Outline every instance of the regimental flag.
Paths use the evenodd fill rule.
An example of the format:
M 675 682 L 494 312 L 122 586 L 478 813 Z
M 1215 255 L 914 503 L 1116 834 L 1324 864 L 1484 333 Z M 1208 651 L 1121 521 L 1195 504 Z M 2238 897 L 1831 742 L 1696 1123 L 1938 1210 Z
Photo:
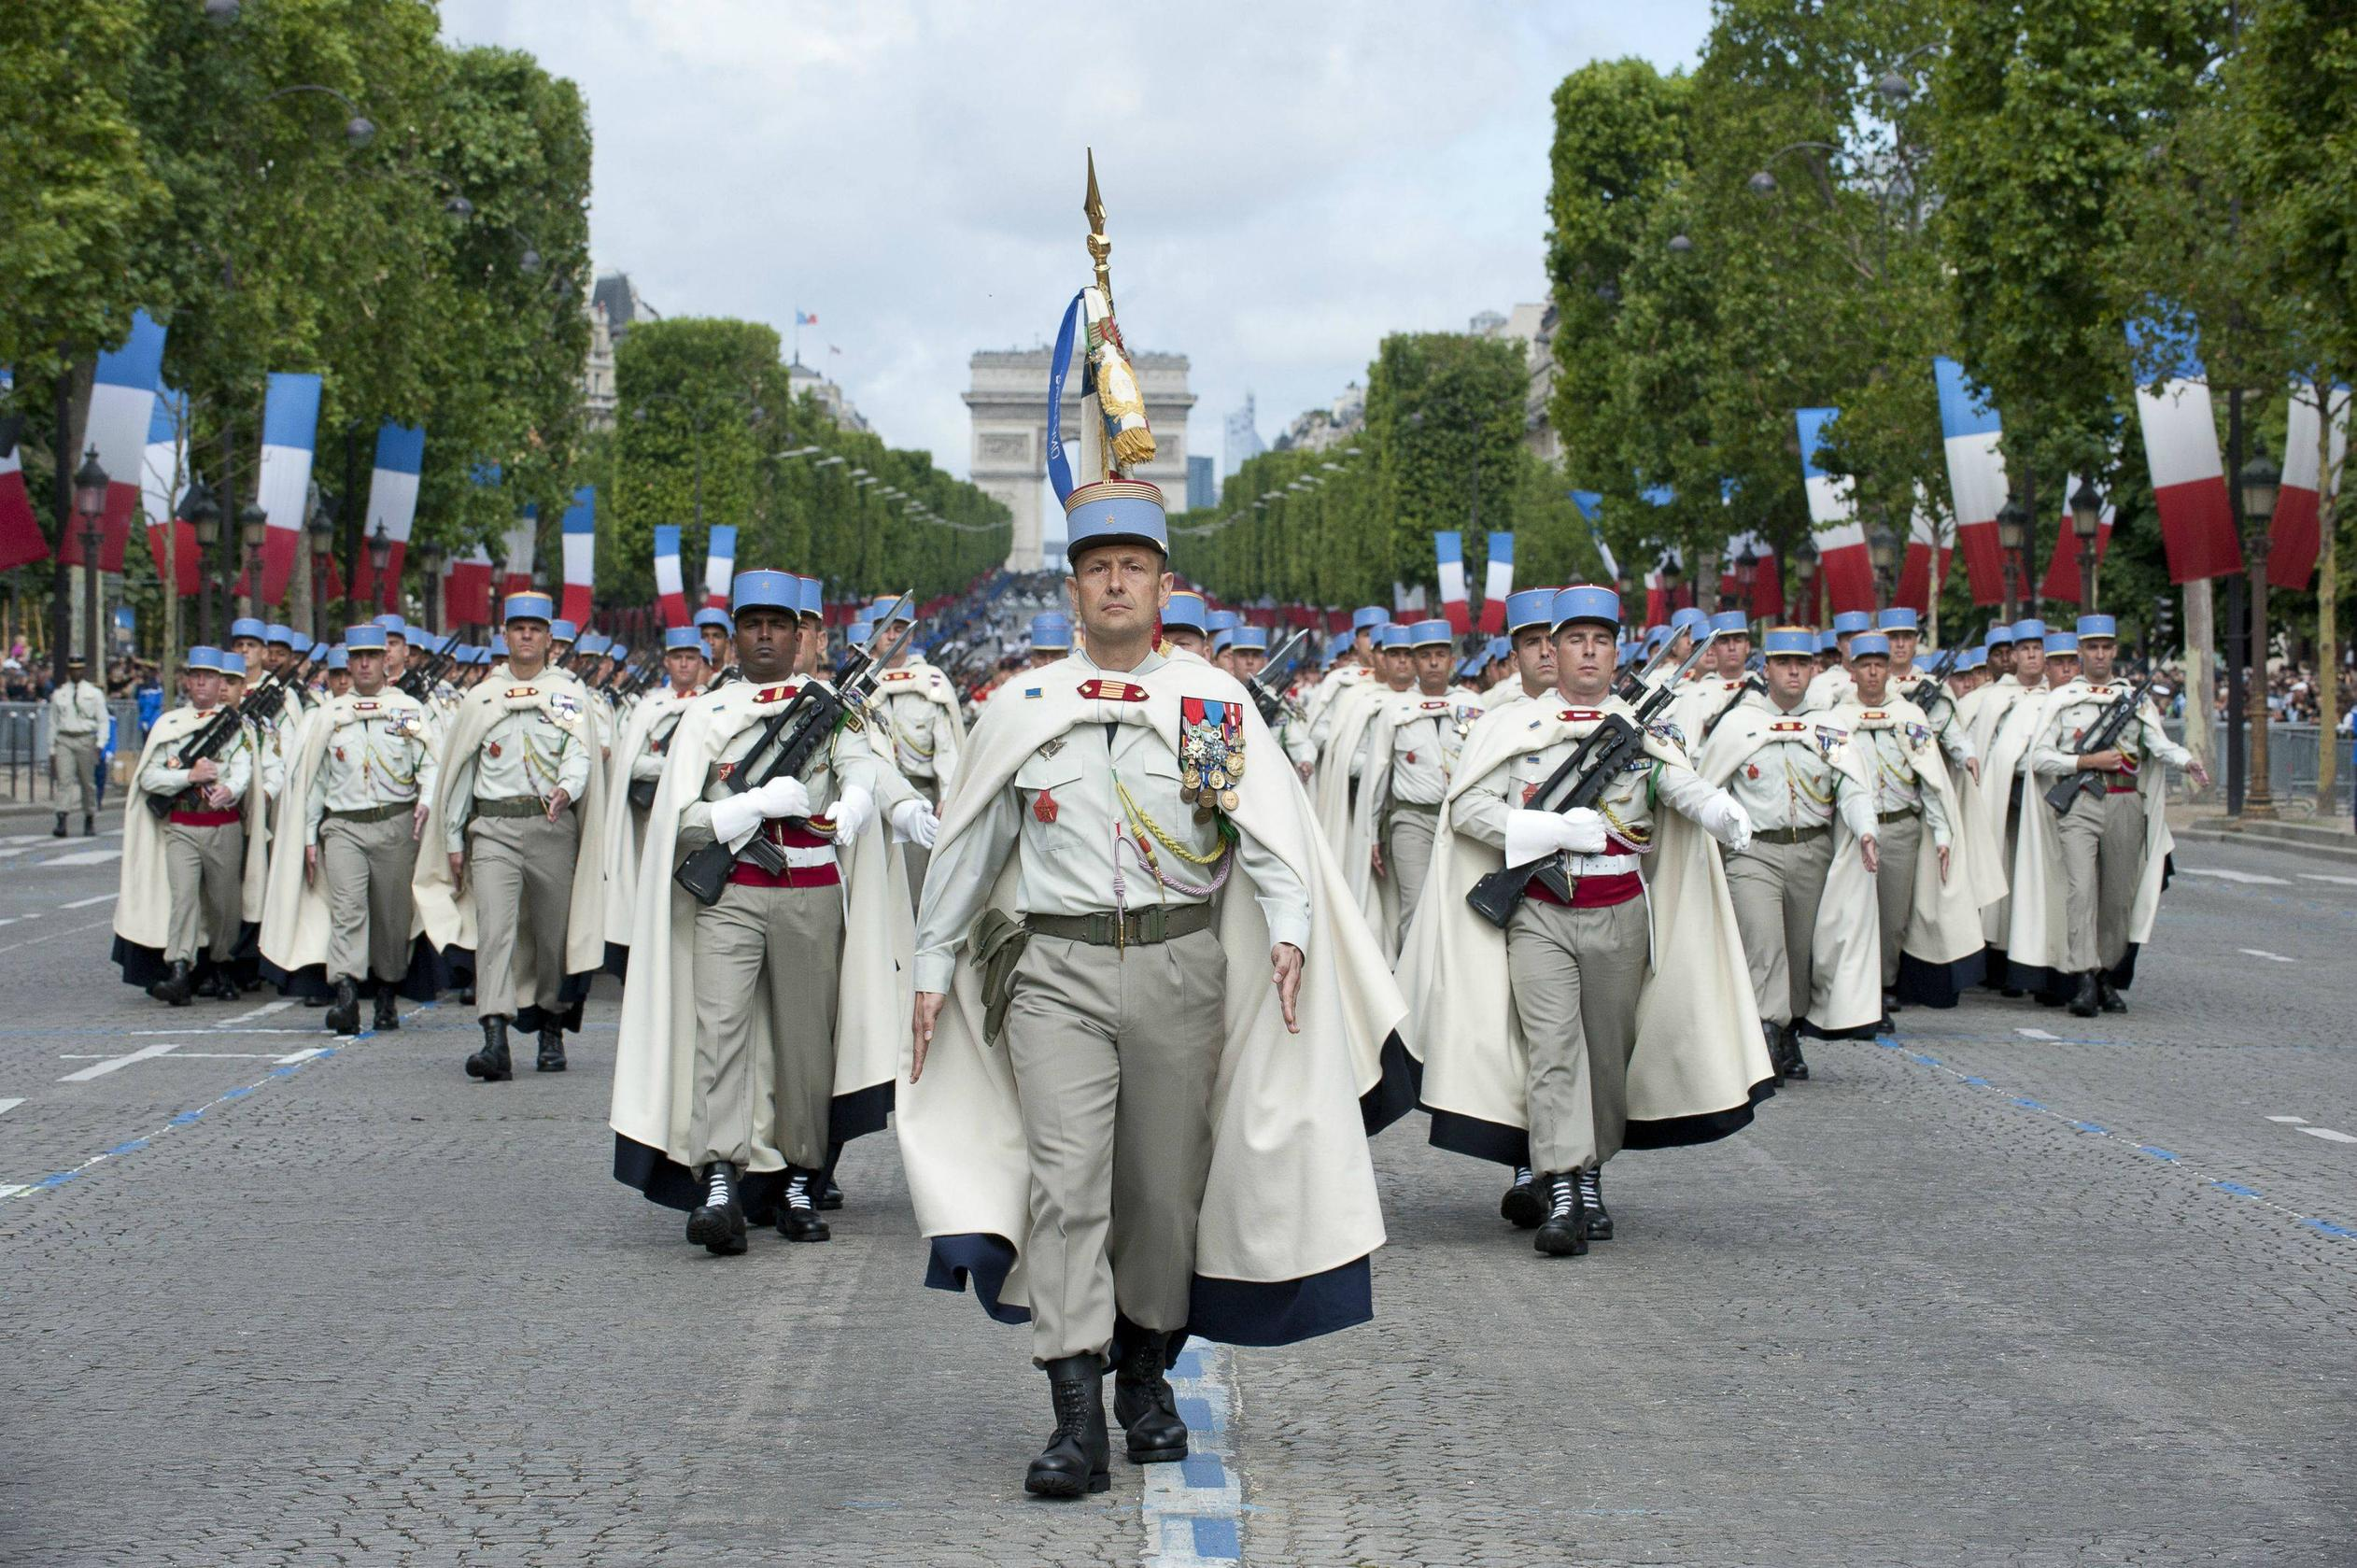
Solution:
M 1600 492 L 1575 489 L 1569 493 L 1587 526 L 1590 540 L 1603 570 L 1603 581 L 1610 583 L 1618 580 L 1619 571 L 1616 558 L 1604 539 L 1601 528 L 1601 521 L 1602 498 Z
M 2172 584 L 2179 584 L 2236 574 L 2244 569 L 2220 452 L 2209 394 L 2195 336 L 2181 336 L 2152 321 L 2131 320 L 2126 332 L 2139 376 L 2136 400 Z
M 734 525 L 713 525 L 710 528 L 705 563 L 705 608 L 727 610 L 730 602 L 738 530 Z
M 688 625 L 690 619 L 684 591 L 681 560 L 681 529 L 675 525 L 656 525 L 653 530 L 654 571 L 660 612 L 667 629 Z
M 1442 611 L 1456 634 L 1462 636 L 1468 631 L 1470 623 L 1467 602 L 1467 593 L 1461 554 L 1461 535 L 1454 530 L 1434 532 L 1439 590 Z
M 505 533 L 503 546 L 503 575 L 497 588 L 501 596 L 527 591 L 532 588 L 538 527 L 537 505 L 528 503 L 522 509 L 515 523 Z
M 85 448 L 93 447 L 109 481 L 99 547 L 101 570 L 120 573 L 131 517 L 139 510 L 146 452 L 165 344 L 165 329 L 142 310 L 134 311 L 131 333 L 122 346 L 98 355 L 85 428 Z M 69 565 L 82 564 L 79 519 L 66 528 L 60 553 Z M 83 454 L 77 451 L 72 459 L 78 465 Z
M 1876 595 L 1871 562 L 1861 525 L 1856 520 L 1852 480 L 1828 473 L 1818 462 L 1828 429 L 1839 414 L 1838 408 L 1821 407 L 1795 411 L 1814 541 L 1820 557 L 1818 578 L 1831 612 L 1874 611 Z
M 193 598 L 200 590 L 203 579 L 201 553 L 192 523 L 176 515 L 189 487 L 185 451 L 189 404 L 185 394 L 158 386 L 140 471 L 141 510 L 147 520 L 147 534 L 159 581 L 174 580 L 177 598 Z M 172 572 L 166 573 L 167 537 L 171 539 Z
M 818 324 L 818 316 L 814 313 L 808 313 L 797 310 L 796 314 L 796 324 L 798 326 Z
M 1996 518 L 2009 496 L 2007 473 L 1999 446 L 2002 420 L 1983 391 L 1968 378 L 1961 365 L 1953 359 L 1936 356 L 1933 362 L 1945 454 L 1951 485 L 1955 544 L 1963 552 L 1972 600 L 1979 608 L 2002 603 L 2005 597 L 2002 549 Z
M 1478 626 L 1485 635 L 1496 635 L 1503 629 L 1506 599 L 1513 589 L 1514 572 L 1513 554 L 1514 535 L 1509 531 L 1492 531 L 1488 534 L 1488 564 L 1485 584 L 1485 600 Z
M 1919 483 L 1912 514 L 1909 539 L 1893 603 L 1912 608 L 1926 616 L 1948 573 L 1957 533 L 1954 520 L 1940 514 Z
M 492 563 L 487 549 L 479 544 L 464 556 L 452 558 L 445 574 L 445 616 L 451 621 L 463 624 L 490 624 L 494 618 L 492 604 Z
M 274 373 L 269 376 L 264 407 L 258 501 L 267 518 L 260 604 L 282 603 L 297 557 L 307 509 L 322 380 L 318 374 Z
M 2079 571 L 2079 545 L 2068 499 L 2080 487 L 2080 476 L 2070 475 L 2066 478 L 2057 531 L 2039 592 L 2040 598 L 2056 602 L 2076 602 L 2084 607 L 2090 603 Z M 2099 569 L 2107 550 L 2116 510 L 2108 496 L 2100 510 L 2096 552 L 2096 566 Z
M 47 559 L 50 550 L 33 507 L 22 474 L 20 444 L 22 416 L 0 417 L 0 571 Z
M 577 487 L 560 523 L 564 589 L 559 615 L 586 629 L 593 613 L 595 552 L 595 486 Z
M 366 548 L 362 549 L 356 566 L 359 598 L 372 603 L 386 603 L 389 596 L 382 588 L 399 586 L 416 513 L 424 439 L 422 427 L 404 427 L 388 420 L 380 426 L 363 531 L 363 542 L 374 538 L 380 527 L 389 544 L 386 571 L 388 583 L 381 586 L 375 582 Z
M 2270 531 L 2269 583 L 2271 587 L 2304 591 L 2309 586 L 2318 557 L 2320 503 L 2319 459 L 2320 410 L 2312 382 L 2295 375 L 2292 381 L 2288 425 L 2278 502 Z M 2329 401 L 2333 420 L 2331 461 L 2334 494 L 2342 494 L 2351 388 L 2336 384 Z

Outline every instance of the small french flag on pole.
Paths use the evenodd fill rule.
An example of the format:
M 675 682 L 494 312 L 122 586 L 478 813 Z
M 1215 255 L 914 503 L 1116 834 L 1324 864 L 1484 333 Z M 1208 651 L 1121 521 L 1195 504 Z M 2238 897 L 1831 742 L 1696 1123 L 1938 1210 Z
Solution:
M 595 554 L 595 486 L 585 486 L 576 489 L 561 521 L 564 589 L 560 616 L 574 623 L 577 628 L 586 627 L 592 616 Z
M 2004 600 L 2003 560 L 1997 518 L 2009 495 L 2007 472 L 1999 446 L 2002 421 L 1983 389 L 1970 380 L 1958 360 L 1936 356 L 1933 364 L 1945 457 L 1951 486 L 1956 547 L 1963 552 L 1969 588 L 1976 607 L 1998 604 Z
M 374 538 L 380 527 L 390 545 L 386 566 L 387 583 L 380 586 L 374 581 L 368 553 L 363 548 L 356 569 L 360 598 L 369 602 L 388 603 L 388 595 L 383 590 L 399 584 L 416 508 L 424 437 L 422 427 L 404 427 L 388 420 L 380 428 L 363 530 L 364 538 Z
M 454 558 L 447 570 L 445 599 L 446 618 L 463 624 L 489 624 L 495 618 L 491 604 L 492 573 L 490 558 L 485 546 L 477 544 L 467 555 Z
M 2081 579 L 2078 542 L 2068 499 L 2078 491 L 2082 477 L 2072 474 L 2066 476 L 2059 504 L 2055 538 L 2039 592 L 2040 598 L 2053 602 L 2074 602 L 2092 608 Z M 2108 496 L 2099 513 L 2095 562 L 2099 570 L 2108 547 L 2116 511 Z
M 1908 541 L 1893 603 L 1912 608 L 1922 614 L 1929 614 L 1931 601 L 1946 579 L 1953 552 L 1955 530 L 1953 521 L 1938 515 L 1922 487 L 1918 484 Z
M 2303 592 L 2309 586 L 2319 554 L 2320 476 L 2319 464 L 2320 406 L 2313 382 L 2296 374 L 2291 379 L 2288 421 L 2278 504 L 2271 529 L 2268 572 L 2270 587 Z M 2335 387 L 2329 402 L 2333 419 L 2331 463 L 2334 492 L 2341 492 L 2347 445 L 2350 388 L 2344 385 Z
M 321 388 L 318 374 L 275 373 L 269 375 L 264 406 L 258 501 L 268 520 L 263 557 L 263 579 L 257 603 L 282 603 L 296 558 L 307 508 Z
M 142 510 L 148 520 L 148 536 L 160 582 L 174 581 L 177 597 L 188 598 L 199 593 L 202 581 L 200 553 L 192 523 L 176 517 L 176 509 L 189 487 L 184 459 L 189 404 L 185 394 L 159 386 L 149 426 L 141 472 Z M 166 572 L 166 529 L 174 530 L 173 571 Z
M 503 542 L 503 574 L 498 592 L 501 597 L 532 589 L 537 542 L 538 519 L 536 503 L 527 503 L 520 511 L 516 522 L 506 530 Z
M 0 571 L 49 558 L 49 546 L 32 505 L 22 473 L 20 443 L 22 415 L 0 417 Z
M 86 423 L 86 445 L 96 449 L 98 459 L 110 477 L 99 546 L 101 570 L 121 572 L 130 518 L 140 508 L 143 472 L 165 342 L 165 330 L 143 310 L 134 312 L 131 333 L 122 346 L 98 355 Z M 82 564 L 79 525 L 65 529 L 61 554 L 68 564 Z
M 676 628 L 688 624 L 689 617 L 684 592 L 681 560 L 681 530 L 675 525 L 656 525 L 653 530 L 654 550 L 654 572 L 660 611 L 667 628 Z
M 2213 419 L 2211 400 L 2195 336 L 2174 333 L 2157 323 L 2131 320 L 2126 332 L 2139 374 L 2136 401 L 2171 580 L 2174 585 L 2239 573 L 2244 570 Z
M 1461 553 L 1461 536 L 1457 530 L 1435 531 L 1434 537 L 1441 607 L 1453 630 L 1460 635 L 1465 634 L 1470 626 L 1466 586 Z
M 738 529 L 732 525 L 714 525 L 710 528 L 705 565 L 705 607 L 725 610 L 729 606 L 733 579 Z
M 1877 608 L 1871 561 L 1861 525 L 1856 519 L 1852 481 L 1826 472 L 1817 461 L 1827 431 L 1839 414 L 1838 408 L 1821 407 L 1795 411 L 1814 542 L 1820 554 L 1820 578 L 1831 612 L 1871 611 Z
M 1512 591 L 1514 576 L 1513 550 L 1514 535 L 1509 531 L 1493 531 L 1488 534 L 1488 564 L 1485 584 L 1485 600 L 1478 629 L 1486 635 L 1496 635 L 1503 629 L 1506 599 Z

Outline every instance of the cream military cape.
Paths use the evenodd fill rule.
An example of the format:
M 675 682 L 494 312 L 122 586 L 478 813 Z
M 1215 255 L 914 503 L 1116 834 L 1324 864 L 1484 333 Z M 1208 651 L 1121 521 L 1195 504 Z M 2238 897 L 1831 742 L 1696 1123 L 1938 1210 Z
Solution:
M 668 681 L 660 689 L 641 699 L 629 709 L 614 752 L 603 826 L 606 841 L 603 855 L 604 892 L 602 923 L 605 941 L 604 968 L 618 977 L 627 977 L 629 944 L 640 862 L 643 847 L 643 826 L 629 798 L 631 766 L 651 742 L 656 727 L 710 692 L 703 687 L 684 699 Z
M 730 740 L 778 712 L 761 694 L 812 679 L 799 675 L 769 686 L 739 680 L 685 703 L 647 822 L 630 911 L 630 967 L 623 994 L 610 1117 L 615 1137 L 614 1176 L 656 1202 L 685 1210 L 701 1202 L 700 1175 L 687 1165 L 698 1030 L 694 938 L 699 904 L 675 882 L 680 818 L 703 794 L 710 773 Z M 809 963 L 840 963 L 830 1141 L 845 1141 L 882 1128 L 893 1105 L 895 1079 L 911 1025 L 913 931 L 901 857 L 878 812 L 853 844 L 836 846 L 845 919 L 842 951 L 809 954 Z M 771 1206 L 783 1189 L 785 1160 L 774 1144 L 768 1010 L 755 1007 L 751 1052 L 754 1118 L 746 1194 L 755 1209 Z
M 1952 829 L 1949 873 L 1942 879 L 1936 844 L 1927 825 L 1919 834 L 1914 860 L 1913 900 L 1900 936 L 1901 950 L 1894 992 L 1901 1001 L 1938 1008 L 1955 1007 L 1959 993 L 1982 981 L 1985 945 L 1974 872 L 1975 858 L 1995 853 L 1985 845 L 1983 826 L 1967 814 L 1927 718 L 1916 704 L 1898 696 L 1869 709 L 1854 692 L 1830 716 L 1833 723 L 1856 733 L 1868 712 L 1887 715 L 1898 731 L 1920 787 L 1937 796 Z
M 311 707 L 295 733 L 287 786 L 281 795 L 279 841 L 269 865 L 261 925 L 260 950 L 264 976 L 287 994 L 327 996 L 330 982 L 324 971 L 332 931 L 324 864 L 316 884 L 305 881 L 302 817 L 334 729 L 355 717 L 358 704 L 370 701 L 416 713 L 421 727 L 431 724 L 426 706 L 388 683 L 373 699 L 354 691 Z M 410 963 L 399 991 L 413 1000 L 433 1000 L 442 986 L 441 964 L 430 941 L 420 941 L 425 925 L 413 900 Z
M 1501 766 L 1569 737 L 1572 730 L 1560 697 L 1506 706 L 1475 723 L 1449 784 L 1423 896 L 1400 957 L 1399 979 L 1411 1007 L 1408 1035 L 1423 1054 L 1422 1103 L 1432 1115 L 1431 1142 L 1443 1148 L 1507 1165 L 1528 1165 L 1527 1081 L 1529 1047 L 1511 1002 L 1505 935 L 1464 902 L 1476 881 L 1503 868 L 1503 852 L 1454 828 L 1456 806 L 1467 789 Z M 1710 1141 L 1742 1129 L 1774 1083 L 1719 854 L 1706 833 L 1666 805 L 1654 813 L 1654 846 L 1644 862 L 1650 951 L 1628 1070 L 1624 1148 L 1640 1149 Z M 1657 727 L 1647 730 L 1644 752 L 1652 760 L 1686 764 L 1685 752 Z M 1608 699 L 1603 710 L 1632 717 L 1625 702 Z
M 1315 770 L 1313 803 L 1317 823 L 1334 855 L 1346 856 L 1350 843 L 1353 793 L 1349 769 L 1379 699 L 1391 693 L 1382 680 L 1371 676 L 1340 687 L 1329 700 L 1334 713 L 1329 742 Z
M 1305 718 L 1313 725 L 1322 713 L 1326 704 L 1352 687 L 1376 679 L 1369 667 L 1357 663 L 1346 650 L 1346 658 L 1351 660 L 1324 674 L 1310 689 L 1303 704 Z
M 1425 716 L 1420 706 L 1426 699 L 1417 685 L 1403 692 L 1384 691 L 1371 708 L 1362 741 L 1371 740 L 1370 756 L 1351 808 L 1348 837 L 1343 855 L 1343 869 L 1362 913 L 1389 961 L 1394 961 L 1401 912 L 1397 874 L 1376 877 L 1371 856 L 1377 846 L 1377 829 L 1390 798 L 1390 784 L 1396 731 L 1403 723 Z M 1453 708 L 1471 694 L 1454 684 L 1436 701 L 1447 701 Z
M 1478 702 L 1485 712 L 1491 712 L 1525 698 L 1528 694 L 1524 691 L 1521 678 L 1518 671 L 1479 694 Z
M 2014 781 L 2021 780 L 2025 808 L 2034 778 L 2023 778 L 2019 770 L 2024 757 L 2043 731 L 2047 688 L 2025 689 L 2016 685 L 2004 695 L 1983 709 L 1977 719 L 1989 730 L 1988 743 L 1980 751 L 1983 760 L 1982 808 L 1989 838 L 2007 871 L 2007 895 L 1983 908 L 1983 931 L 1988 943 L 2001 954 L 2010 949 L 2012 882 L 2019 875 L 2020 856 L 2018 835 L 2009 847 L 2007 826 Z
M 958 740 L 961 756 L 967 725 L 953 684 L 946 673 L 913 653 L 903 665 L 880 672 L 873 704 L 886 708 L 893 699 L 913 696 L 920 697 L 943 710 Z M 878 754 L 897 768 L 897 744 L 877 747 Z M 937 788 L 941 787 L 937 766 Z M 953 770 L 949 784 L 954 784 Z
M 1298 875 L 1310 899 L 1310 934 L 1296 1012 L 1301 1033 L 1288 1033 L 1268 971 L 1271 942 L 1249 877 L 1237 863 L 1220 899 L 1217 932 L 1227 959 L 1226 1029 L 1211 1107 L 1215 1143 L 1199 1217 L 1190 1331 L 1231 1343 L 1281 1344 L 1363 1321 L 1372 1315 L 1368 1257 L 1385 1240 L 1367 1137 L 1413 1105 L 1412 1067 L 1395 1035 L 1407 1010 L 1290 771 L 1240 682 L 1203 663 L 1172 658 L 1144 672 L 1109 672 L 1068 659 L 1018 674 L 973 727 L 935 850 L 936 869 L 1037 748 L 1080 724 L 1115 721 L 1130 704 L 1080 698 L 1078 685 L 1093 677 L 1146 688 L 1145 718 L 1176 754 L 1182 697 L 1233 702 L 1241 708 L 1247 763 L 1233 820 Z M 932 1242 L 927 1285 L 956 1291 L 971 1277 L 981 1305 L 1002 1322 L 1030 1316 L 1022 1255 L 1028 1230 L 1030 1169 L 1009 1052 L 982 1045 L 983 998 L 969 945 L 963 945 L 919 1083 L 901 1086 L 895 1123 L 920 1230 Z M 1010 855 L 991 896 L 994 908 L 1013 915 L 1020 855 Z
M 2054 994 L 2068 989 L 2073 977 L 2063 968 L 2067 952 L 2067 882 L 2061 856 L 2058 815 L 2043 798 L 2056 779 L 2033 773 L 2026 779 L 2014 863 L 2010 939 L 2007 949 L 2010 985 Z M 2150 939 L 2167 878 L 2174 840 L 2166 816 L 2166 764 L 2148 756 L 2139 769 L 2137 783 L 2146 819 L 2142 858 L 2130 914 L 2129 947 L 2122 964 L 2103 976 L 2116 989 L 2132 985 L 2138 949 Z M 2041 739 L 2049 716 L 2073 700 L 2095 700 L 2082 676 L 2046 695 L 2037 731 Z M 2086 794 L 2073 802 L 2073 812 L 2101 808 L 2103 797 Z M 2158 726 L 2158 713 L 2148 698 L 2142 715 Z
M 167 820 L 154 815 L 137 781 L 154 756 L 169 754 L 204 727 L 196 709 L 184 704 L 161 715 L 143 746 L 133 773 L 124 817 L 124 848 L 114 924 L 113 959 L 121 967 L 123 982 L 144 987 L 165 974 L 164 950 L 169 940 L 171 895 L 164 844 Z M 268 863 L 268 833 L 258 749 L 248 787 L 240 800 L 245 836 L 241 892 L 241 918 L 247 925 L 261 921 Z M 206 931 L 200 940 L 196 971 L 205 970 L 212 934 Z M 244 737 L 250 751 L 257 747 L 257 733 L 247 724 Z
M 1753 680 L 1749 675 L 1731 681 L 1714 674 L 1692 684 L 1673 699 L 1669 712 L 1671 719 L 1679 730 L 1681 745 L 1690 753 L 1701 744 L 1701 731 L 1729 703 L 1742 700 L 1737 694 Z
M 1879 910 L 1873 874 L 1866 870 L 1856 841 L 1837 805 L 1832 818 L 1833 855 L 1814 927 L 1810 1007 L 1805 1022 L 1814 1033 L 1832 1037 L 1870 1034 L 1881 1019 Z M 1706 782 L 1724 788 L 1738 769 L 1776 735 L 1770 726 L 1778 722 L 1805 722 L 1813 741 L 1852 784 L 1871 798 L 1871 781 L 1845 729 L 1832 723 L 1830 714 L 1803 708 L 1788 715 L 1747 699 L 1728 714 L 1701 749 L 1696 769 Z
M 421 836 L 413 887 L 418 915 L 457 984 L 471 977 L 477 942 L 474 877 L 469 875 L 463 887 L 453 885 L 446 851 L 447 826 L 455 812 L 471 817 L 473 798 L 453 799 L 460 761 L 473 757 L 490 729 L 513 709 L 537 708 L 595 747 L 580 684 L 560 671 L 522 681 L 502 664 L 468 694 L 439 740 L 439 763 L 433 801 Z M 592 752 L 584 799 L 569 808 L 579 813 L 578 845 L 567 920 L 564 1026 L 579 1028 L 580 1004 L 603 959 L 603 834 L 605 770 Z M 515 951 L 515 991 L 519 997 L 537 994 L 530 944 L 519 942 Z M 544 1019 L 536 1004 L 519 1007 L 515 1025 L 529 1034 L 559 1020 Z

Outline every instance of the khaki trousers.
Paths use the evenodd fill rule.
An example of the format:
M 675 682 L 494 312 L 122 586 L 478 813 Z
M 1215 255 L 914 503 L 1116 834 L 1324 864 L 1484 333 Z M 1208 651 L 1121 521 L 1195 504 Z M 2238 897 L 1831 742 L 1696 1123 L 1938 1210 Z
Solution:
M 2082 796 L 2056 824 L 2068 895 L 2065 968 L 2072 974 L 2116 968 L 2125 957 L 2134 899 L 2140 876 L 2147 819 L 2141 797 L 2134 792 Z
M 1635 1035 L 1635 1013 L 1648 956 L 1649 928 L 1646 901 L 1641 897 L 1612 906 L 1574 910 L 1526 898 L 1510 920 L 1506 932 L 1509 986 L 1516 1019 L 1528 1045 L 1527 1098 L 1531 1166 L 1543 1174 L 1566 1174 L 1598 1166 L 1621 1150 L 1627 1116 L 1626 1078 Z
M 418 845 L 412 836 L 412 815 L 407 812 L 381 822 L 359 823 L 328 816 L 319 829 L 319 874 L 329 909 L 330 937 L 326 965 L 327 979 L 401 981 L 408 969 L 414 911 L 412 883 Z
M 244 829 L 242 823 L 203 827 L 166 823 L 164 846 L 171 901 L 169 933 L 164 955 L 167 961 L 197 961 L 207 929 L 210 933 L 209 954 L 218 964 L 229 961 L 240 935 L 244 859 Z
M 529 817 L 476 817 L 468 825 L 468 874 L 473 885 L 476 917 L 475 1001 L 479 1017 L 514 1017 L 519 1009 L 515 968 L 519 942 L 529 944 L 536 993 L 529 1001 L 548 1012 L 561 1011 L 570 905 L 580 828 L 578 808 L 570 808 L 555 823 L 539 814 Z
M 1756 839 L 1743 854 L 1727 855 L 1724 868 L 1761 1020 L 1781 1026 L 1805 1015 L 1810 1002 L 1814 925 L 1831 859 L 1833 835 L 1828 831 L 1797 844 L 1781 844 Z
M 716 903 L 695 913 L 696 1072 L 688 1142 L 696 1169 L 724 1159 L 743 1169 L 751 1163 L 755 1136 L 766 1120 L 771 1142 L 790 1165 L 816 1170 L 826 1164 L 836 1060 L 834 1034 L 844 919 L 841 887 L 763 888 L 730 883 Z M 759 1057 L 754 1043 L 765 1021 L 769 1053 Z
M 52 742 L 52 758 L 57 784 L 54 811 L 93 814 L 98 809 L 95 777 L 100 753 L 97 736 L 55 736 Z
M 1898 971 L 1903 934 L 1912 908 L 1923 825 L 1920 813 L 1910 813 L 1879 823 L 1876 835 L 1879 858 L 1876 879 L 1880 933 L 1881 983 L 1885 992 L 1895 985 Z
M 1040 1363 L 1075 1354 L 1105 1352 L 1114 1335 L 1116 1310 L 1147 1331 L 1172 1331 L 1184 1326 L 1189 1313 L 1195 1233 L 1212 1151 L 1210 1101 L 1224 1040 L 1225 955 L 1215 931 L 1204 930 L 1159 943 L 1114 948 L 1034 935 L 1013 976 L 1004 1036 L 1019 1095 L 1031 1175 L 1029 1236 L 1023 1253 L 1032 1304 L 1034 1359 Z
M 1437 814 L 1406 808 L 1393 809 L 1386 834 L 1385 865 L 1398 896 L 1398 925 L 1394 943 L 1404 942 L 1428 873 L 1435 843 Z

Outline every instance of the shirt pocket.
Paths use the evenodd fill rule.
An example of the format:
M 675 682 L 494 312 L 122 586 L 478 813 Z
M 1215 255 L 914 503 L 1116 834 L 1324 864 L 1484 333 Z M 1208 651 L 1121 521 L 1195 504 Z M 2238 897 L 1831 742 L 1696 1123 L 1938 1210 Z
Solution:
M 1082 824 L 1071 813 L 1082 811 L 1081 785 L 1084 772 L 1083 760 L 1066 745 L 1051 756 L 1032 756 L 1017 769 L 1014 781 L 1023 815 L 1021 826 L 1031 846 L 1050 855 L 1060 855 L 1078 843 Z

